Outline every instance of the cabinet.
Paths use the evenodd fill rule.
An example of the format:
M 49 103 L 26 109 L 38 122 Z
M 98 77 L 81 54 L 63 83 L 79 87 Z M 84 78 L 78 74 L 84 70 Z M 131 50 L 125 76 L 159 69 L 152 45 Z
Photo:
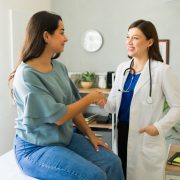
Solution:
M 96 121 L 96 117 L 94 122 L 89 123 L 89 127 L 91 127 L 94 132 L 99 136 L 100 135 L 105 142 L 107 142 L 114 152 L 114 134 L 115 136 L 114 130 L 115 114 L 111 114 L 111 123 L 105 124 L 98 124 Z M 107 116 L 108 118 L 109 113 L 108 113 L 103 109 L 98 106 L 91 104 L 86 110 L 86 112 L 100 115 L 101 116 Z M 86 89 L 80 88 L 79 90 L 80 94 L 82 97 L 91 92 L 92 91 L 99 90 L 96 88 Z M 99 89 L 107 96 L 109 95 L 110 89 Z
M 180 180 L 180 167 L 178 166 L 171 165 L 167 164 L 165 169 L 166 179 L 167 180 Z M 168 156 L 168 160 L 175 152 L 180 152 L 180 145 L 171 144 L 169 148 Z

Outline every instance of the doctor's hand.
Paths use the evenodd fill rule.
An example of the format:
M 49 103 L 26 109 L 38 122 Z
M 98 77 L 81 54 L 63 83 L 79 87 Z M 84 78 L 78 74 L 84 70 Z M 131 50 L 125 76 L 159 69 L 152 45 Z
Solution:
M 148 125 L 148 126 L 143 128 L 138 131 L 141 133 L 146 133 L 151 136 L 155 136 L 159 135 L 159 132 L 157 128 L 153 125 Z

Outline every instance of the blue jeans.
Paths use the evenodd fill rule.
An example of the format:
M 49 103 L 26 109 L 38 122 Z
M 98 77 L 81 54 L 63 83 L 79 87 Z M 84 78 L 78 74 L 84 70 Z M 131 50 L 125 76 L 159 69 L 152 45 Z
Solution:
M 109 151 L 102 147 L 101 146 L 99 152 L 96 151 L 88 139 L 81 135 L 76 133 L 74 133 L 71 141 L 69 145 L 65 147 L 63 146 L 39 146 L 26 142 L 18 137 L 16 137 L 14 145 L 15 153 L 17 161 L 20 167 L 24 173 L 35 178 L 43 180 L 124 180 L 124 177 L 122 169 L 121 161 L 118 156 Z

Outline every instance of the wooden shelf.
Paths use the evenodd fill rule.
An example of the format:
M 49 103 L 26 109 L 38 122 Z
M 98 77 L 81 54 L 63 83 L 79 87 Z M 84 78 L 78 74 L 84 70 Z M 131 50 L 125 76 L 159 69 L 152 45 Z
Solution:
M 88 124 L 89 126 L 89 127 L 93 128 L 97 128 L 108 129 L 112 129 L 112 124 L 97 124 L 96 121 L 94 121 Z
M 79 87 L 79 92 L 82 93 L 91 93 L 89 92 L 98 90 L 104 93 L 105 94 L 109 94 L 109 93 L 111 89 L 107 89 L 93 88 L 88 89 L 80 88 Z

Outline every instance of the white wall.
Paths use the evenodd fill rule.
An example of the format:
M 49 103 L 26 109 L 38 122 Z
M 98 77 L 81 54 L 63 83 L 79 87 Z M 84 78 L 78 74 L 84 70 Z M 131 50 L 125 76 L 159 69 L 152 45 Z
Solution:
M 14 119 L 16 115 L 16 111 L 15 107 L 12 103 L 12 100 L 10 96 L 10 92 L 9 91 L 7 82 L 8 76 L 11 70 L 11 46 L 10 31 L 9 10 L 12 8 L 13 12 L 17 12 L 21 14 L 26 16 L 32 14 L 37 11 L 42 10 L 51 10 L 51 0 L 30 0 L 32 1 L 26 0 L 0 0 L 0 20 L 1 24 L 0 33 L 0 83 L 1 81 L 0 90 L 0 155 L 12 148 L 14 132 Z M 16 32 L 18 31 L 22 32 L 22 27 L 24 30 L 24 26 L 17 18 L 17 27 Z M 14 39 L 20 40 L 23 38 L 21 37 L 17 37 Z M 16 51 L 15 54 L 19 54 Z M 19 27 L 18 24 L 18 20 L 19 22 Z M 19 32 L 19 36 L 21 35 Z
M 128 26 L 134 21 L 138 19 L 143 19 L 152 21 L 156 26 L 160 39 L 170 39 L 170 63 L 180 79 L 180 75 L 179 66 L 180 68 L 179 51 L 180 37 L 179 33 L 180 25 L 180 0 L 140 0 L 136 1 L 130 0 L 74 0 L 53 0 L 53 10 L 62 15 L 65 25 L 65 31 L 70 41 L 66 44 L 65 50 L 60 59 L 63 63 L 67 65 L 68 69 L 75 72 L 89 70 L 97 72 L 106 72 L 110 70 L 115 70 L 118 64 L 126 59 L 127 54 L 125 47 L 125 40 Z M 99 30 L 102 34 L 104 38 L 104 44 L 100 51 L 93 53 L 85 52 L 82 48 L 80 43 L 82 34 L 87 30 L 92 28 Z

